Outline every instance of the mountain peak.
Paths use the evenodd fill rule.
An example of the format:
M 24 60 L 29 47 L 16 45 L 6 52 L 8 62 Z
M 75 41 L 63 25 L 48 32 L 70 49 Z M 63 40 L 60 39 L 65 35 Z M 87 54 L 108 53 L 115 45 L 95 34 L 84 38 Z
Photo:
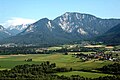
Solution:
M 0 30 L 4 30 L 4 28 L 1 24 L 0 26 Z
M 73 13 L 71 12 L 66 12 L 64 14 L 68 13 L 66 14 Z
M 49 21 L 49 19 L 47 18 L 43 18 L 38 21 Z
M 32 24 L 37 24 L 46 23 L 50 20 L 47 18 L 43 18 L 39 20 Z
M 41 18 L 43 19 L 39 19 L 42 20 L 50 20 L 47 18 Z
M 119 23 L 119 20 L 116 20 L 114 23 L 114 19 L 112 20 L 106 19 L 104 22 L 104 19 L 99 18 L 93 15 L 89 14 L 74 12 L 68 12 L 64 13 L 64 14 L 60 16 L 55 19 L 54 18 L 54 22 L 58 24 L 63 30 L 69 33 L 76 33 L 76 35 L 83 35 L 87 33 L 87 35 L 100 35 L 102 34 L 112 27 Z M 84 34 L 82 33 L 85 32 Z M 111 23 L 112 21 L 112 25 Z M 109 28 L 106 28 L 107 27 Z
M 83 13 L 73 12 L 66 12 L 63 14 L 81 14 Z
M 76 12 L 65 12 L 62 16 L 68 15 L 71 16 L 81 17 L 84 16 L 94 17 L 98 18 L 96 16 L 89 14 Z
M 58 24 L 60 24 L 58 25 L 62 27 L 61 28 L 65 31 L 70 33 L 76 30 L 77 29 L 82 30 L 80 29 L 84 29 L 81 27 L 85 27 L 87 23 L 88 23 L 92 24 L 90 23 L 96 20 L 96 17 L 88 14 L 84 14 L 76 12 L 68 12 L 64 13 L 64 14 L 60 16 L 53 20 Z
M 34 23 L 28 26 L 22 34 L 23 36 L 24 32 L 26 35 L 26 33 L 37 32 L 41 32 L 42 33 L 44 31 L 48 31 L 48 29 L 52 30 L 52 28 L 54 28 L 53 24 L 51 23 L 52 21 L 47 18 L 43 18 Z

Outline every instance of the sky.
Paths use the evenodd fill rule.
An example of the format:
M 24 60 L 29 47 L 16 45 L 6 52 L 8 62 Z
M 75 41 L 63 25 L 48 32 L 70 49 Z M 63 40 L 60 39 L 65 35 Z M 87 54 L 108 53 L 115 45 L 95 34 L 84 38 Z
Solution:
M 90 14 L 94 15 L 101 18 L 120 18 L 120 0 L 0 0 L 0 24 L 6 26 L 4 27 L 11 25 L 15 25 L 23 23 L 31 23 L 36 21 L 42 18 L 48 18 L 52 20 L 57 17 L 65 13 L 66 12 L 76 12 Z

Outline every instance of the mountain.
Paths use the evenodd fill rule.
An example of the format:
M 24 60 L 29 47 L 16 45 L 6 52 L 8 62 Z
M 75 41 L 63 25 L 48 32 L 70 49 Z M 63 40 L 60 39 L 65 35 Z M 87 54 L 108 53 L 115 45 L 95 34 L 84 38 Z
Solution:
M 96 39 L 97 41 L 101 41 L 107 44 L 120 44 L 120 24 L 119 24 L 115 26 L 109 30 L 101 36 L 97 37 Z
M 58 17 L 53 20 L 50 20 L 46 18 L 41 19 L 38 21 L 34 23 L 29 25 L 24 31 L 12 37 L 8 38 L 1 42 L 0 43 L 9 43 L 26 44 L 30 44 L 46 46 L 51 45 L 62 44 L 71 42 L 76 41 L 87 39 L 93 38 L 97 36 L 99 36 L 103 34 L 116 25 L 120 23 L 120 19 L 102 19 L 89 14 L 84 14 L 72 12 L 66 12 L 66 13 Z
M 12 43 L 29 44 L 42 45 L 44 46 L 45 45 L 51 45 L 60 44 L 68 42 L 70 38 L 72 39 L 67 33 L 63 31 L 61 27 L 51 20 L 47 19 L 48 18 L 45 18 L 41 19 L 38 21 L 28 26 L 24 31 L 20 33 L 15 36 L 9 38 L 3 41 L 6 43 L 6 42 L 9 43 L 9 42 Z
M 13 36 L 25 30 L 30 24 L 20 24 L 22 25 L 18 25 L 14 26 L 12 25 L 7 28 L 7 29 Z
M 60 16 L 53 20 L 53 21 L 59 25 L 63 30 L 69 33 L 75 37 L 79 39 L 82 38 L 80 39 L 86 38 L 90 38 L 96 36 L 98 36 L 104 33 L 111 28 L 119 23 L 120 23 L 120 19 L 104 19 L 98 18 L 94 16 L 89 14 L 85 14 L 73 12 L 66 12 L 66 13 Z
M 6 30 L 1 24 L 0 26 L 0 40 L 2 40 L 3 39 L 11 36 L 11 33 Z

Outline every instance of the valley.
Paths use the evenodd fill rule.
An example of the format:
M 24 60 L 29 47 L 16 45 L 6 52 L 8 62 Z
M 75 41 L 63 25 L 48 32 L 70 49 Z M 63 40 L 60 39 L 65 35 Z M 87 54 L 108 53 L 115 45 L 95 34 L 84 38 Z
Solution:
M 87 78 L 96 78 L 102 76 L 106 76 L 109 74 L 105 74 L 94 72 L 90 73 L 92 72 L 88 72 L 97 68 L 101 68 L 103 66 L 108 64 L 112 64 L 114 62 L 106 61 L 95 61 L 95 63 L 92 59 L 92 61 L 82 62 L 81 60 L 74 57 L 71 56 L 73 55 L 65 55 L 57 53 L 57 54 L 32 54 L 23 56 L 21 55 L 16 55 L 18 56 L 14 55 L 9 56 L 5 55 L 1 56 L 3 58 L 0 58 L 0 70 L 8 69 L 8 70 L 14 67 L 14 66 L 26 64 L 39 64 L 45 61 L 50 61 L 52 63 L 56 63 L 56 66 L 60 68 L 62 67 L 68 69 L 68 71 L 71 67 L 73 70 L 73 72 L 66 74 L 68 73 L 58 73 L 58 75 L 66 75 L 64 76 L 70 75 L 68 76 L 73 75 L 80 75 L 80 77 L 82 73 L 81 71 L 83 70 L 83 73 L 88 75 L 83 75 L 81 76 L 86 77 L 89 75 L 90 77 Z M 33 59 L 32 60 L 31 62 L 27 62 L 24 60 L 29 58 Z M 87 71 L 84 72 L 84 70 L 85 70 Z M 77 71 L 79 72 L 76 72 Z M 95 76 L 92 76 L 93 75 Z
M 0 58 L 0 80 L 120 80 L 120 13 L 120 0 L 98 0 L 100 1 L 94 0 L 0 0 Z
M 16 49 L 21 50 L 18 48 L 12 48 L 13 53 L 10 51 L 10 54 L 4 55 L 5 53 L 0 55 L 0 70 L 10 70 L 16 66 L 19 65 L 23 65 L 27 64 L 31 65 L 33 64 L 35 65 L 40 64 L 44 62 L 48 61 L 51 63 L 55 63 L 56 65 L 55 69 L 62 70 L 54 73 L 54 74 L 60 76 L 64 75 L 65 76 L 69 77 L 73 75 L 77 75 L 89 78 L 95 78 L 107 76 L 112 76 L 115 74 L 102 73 L 99 69 L 103 67 L 104 66 L 116 63 L 120 63 L 120 54 L 119 50 L 120 48 L 119 46 L 115 46 L 99 45 L 93 45 L 83 46 L 82 48 L 81 44 L 69 44 L 65 45 L 56 46 L 44 48 L 35 47 L 33 48 L 26 47 L 25 49 L 26 51 L 30 49 L 34 49 L 35 52 L 24 53 L 25 52 L 23 50 L 19 51 L 19 53 L 15 50 L 16 53 L 14 53 L 14 49 Z M 9 52 L 9 50 L 11 50 L 11 48 L 6 47 L 7 48 L 5 52 Z M 0 49 L 0 51 L 3 49 L 5 50 L 5 48 Z M 108 55 L 112 54 L 111 55 L 111 56 Z M 24 52 L 22 53 L 20 52 Z M 101 54 L 102 52 L 102 56 Z M 98 56 L 99 54 L 99 58 Z M 107 57 L 104 57 L 105 56 Z M 110 58 L 107 58 L 108 57 Z

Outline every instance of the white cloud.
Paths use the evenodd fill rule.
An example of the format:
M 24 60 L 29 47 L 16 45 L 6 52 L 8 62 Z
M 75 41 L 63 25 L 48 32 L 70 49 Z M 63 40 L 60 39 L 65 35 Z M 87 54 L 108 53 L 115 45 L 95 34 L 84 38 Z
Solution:
M 3 26 L 7 28 L 8 27 L 12 25 L 13 26 L 24 24 L 30 24 L 35 22 L 37 20 L 31 19 L 29 19 L 23 18 L 14 17 L 12 18 L 11 19 L 6 21 L 3 23 L 2 24 Z

